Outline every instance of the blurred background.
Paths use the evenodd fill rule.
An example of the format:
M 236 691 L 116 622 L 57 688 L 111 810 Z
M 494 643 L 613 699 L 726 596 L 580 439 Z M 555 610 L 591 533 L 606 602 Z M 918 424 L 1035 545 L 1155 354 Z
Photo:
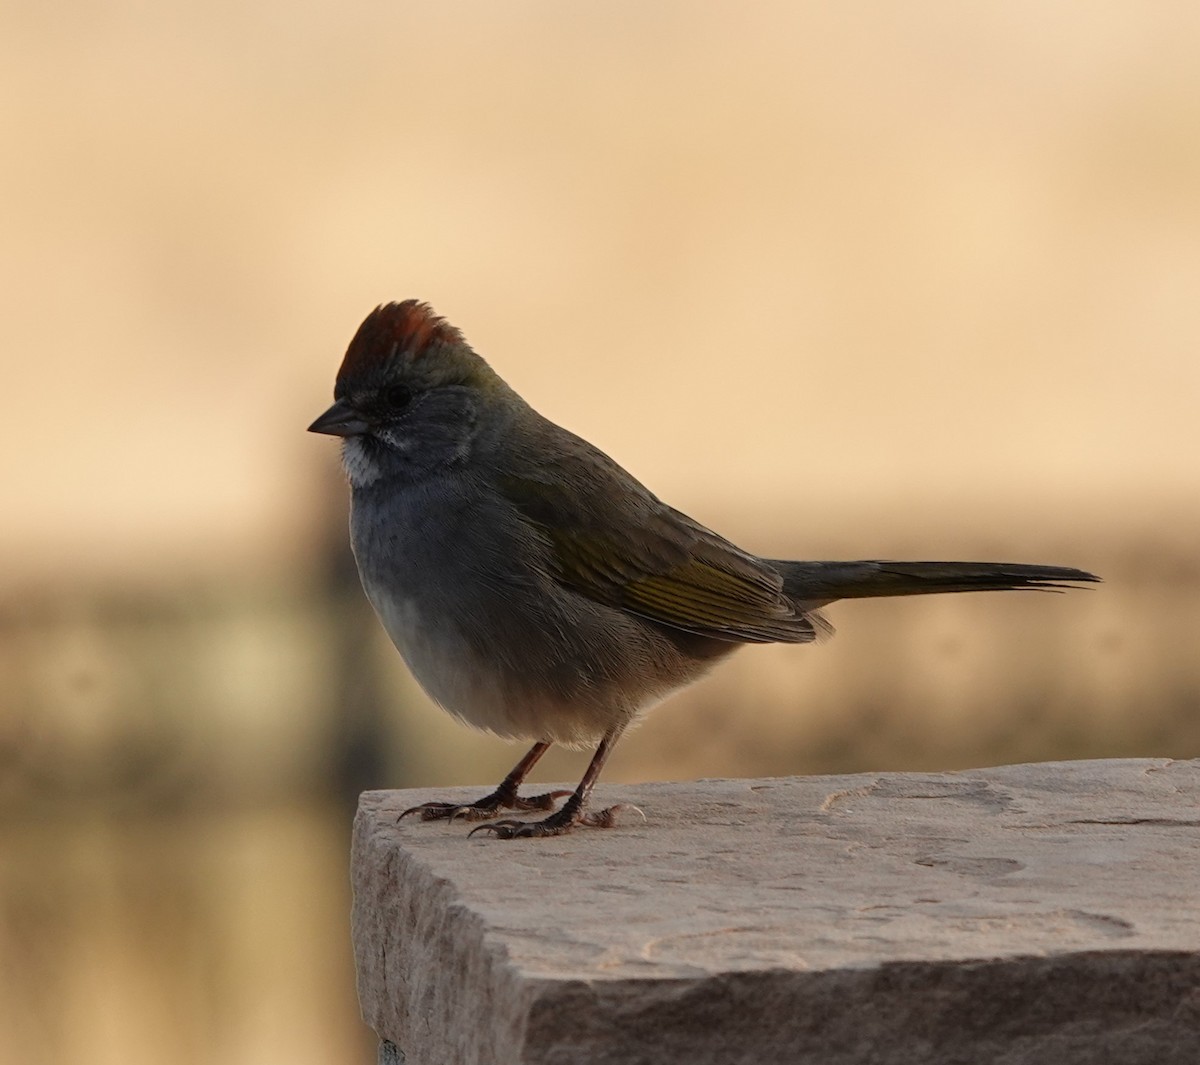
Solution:
M 751 649 L 663 708 L 616 750 L 606 781 L 964 767 L 1026 760 L 1200 754 L 1200 298 L 1200 9 L 1193 3 L 755 3 L 159 3 L 63 1 L 0 6 L 0 248 L 4 506 L 0 529 L 0 1063 L 321 1064 L 373 1060 L 373 1042 L 357 1018 L 348 932 L 347 844 L 356 794 L 370 788 L 497 782 L 522 751 L 464 730 L 422 698 L 369 614 L 346 548 L 346 499 L 335 442 L 303 432 L 328 403 L 339 358 L 358 323 L 379 301 L 430 299 L 536 407 L 609 451 L 668 501 L 761 554 L 810 558 L 977 558 L 1079 565 L 1107 578 L 1097 591 L 840 604 L 828 611 L 840 636 L 820 647 Z M 535 776 L 574 783 L 588 755 L 554 752 Z

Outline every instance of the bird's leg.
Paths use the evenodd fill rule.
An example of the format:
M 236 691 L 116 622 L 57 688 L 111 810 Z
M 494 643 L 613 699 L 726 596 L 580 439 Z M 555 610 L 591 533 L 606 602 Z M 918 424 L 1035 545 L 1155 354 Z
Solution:
M 522 799 L 518 794 L 519 787 L 535 764 L 552 744 L 542 741 L 535 744 L 492 793 L 471 803 L 429 802 L 407 809 L 398 816 L 397 821 L 412 814 L 419 814 L 424 821 L 461 819 L 469 821 L 482 820 L 492 816 L 502 809 L 512 809 L 522 811 L 545 811 L 554 810 L 556 800 L 573 793 L 562 789 Z
M 594 784 L 623 729 L 616 728 L 605 733 L 579 785 L 560 809 L 541 821 L 525 822 L 514 819 L 501 820 L 478 826 L 470 834 L 487 831 L 502 839 L 554 836 L 565 834 L 577 826 L 600 827 L 606 828 L 615 826 L 617 812 L 625 807 L 618 805 L 594 812 L 585 812 L 585 808 Z

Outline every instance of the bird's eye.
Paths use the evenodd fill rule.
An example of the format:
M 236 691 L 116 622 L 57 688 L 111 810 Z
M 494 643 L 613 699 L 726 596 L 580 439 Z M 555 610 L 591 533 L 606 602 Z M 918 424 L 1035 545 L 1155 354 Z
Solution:
M 414 398 L 413 392 L 404 386 L 394 385 L 383 389 L 382 397 L 384 404 L 390 411 L 399 412 L 408 406 Z

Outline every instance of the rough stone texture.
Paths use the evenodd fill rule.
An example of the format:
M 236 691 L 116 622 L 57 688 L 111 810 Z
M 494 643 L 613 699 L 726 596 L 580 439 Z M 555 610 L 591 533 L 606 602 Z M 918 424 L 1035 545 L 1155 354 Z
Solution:
M 363 1017 L 413 1065 L 796 1063 L 1131 1065 L 1200 1063 L 1200 761 L 1124 760 L 1025 765 L 947 774 L 890 774 L 599 787 L 597 801 L 637 803 L 648 820 L 627 811 L 620 828 L 546 840 L 465 839 L 469 825 L 395 821 L 398 811 L 431 798 L 474 798 L 491 788 L 367 793 L 362 797 L 353 844 L 354 934 Z

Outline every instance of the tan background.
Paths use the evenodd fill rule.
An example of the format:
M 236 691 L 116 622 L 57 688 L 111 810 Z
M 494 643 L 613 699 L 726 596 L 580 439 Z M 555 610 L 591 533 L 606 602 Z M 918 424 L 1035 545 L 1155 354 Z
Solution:
M 337 1063 L 370 1058 L 354 1009 L 346 942 L 345 839 L 352 796 L 363 787 L 493 780 L 517 752 L 463 730 L 421 700 L 363 608 L 344 560 L 344 500 L 333 443 L 301 431 L 327 404 L 340 351 L 374 303 L 413 296 L 430 300 L 541 410 L 601 445 L 669 501 L 762 553 L 811 557 L 988 557 L 1080 565 L 1108 578 L 1103 589 L 1071 596 L 985 597 L 834 607 L 839 639 L 816 649 L 755 649 L 658 713 L 617 751 L 610 779 L 970 766 L 1023 759 L 1200 752 L 1197 579 L 1200 572 L 1200 14 L 1193 3 L 946 3 L 915 4 L 78 4 L 0 7 L 0 286 L 4 402 L 0 547 L 0 1062 Z M 550 759 L 541 779 L 577 777 L 581 755 Z

